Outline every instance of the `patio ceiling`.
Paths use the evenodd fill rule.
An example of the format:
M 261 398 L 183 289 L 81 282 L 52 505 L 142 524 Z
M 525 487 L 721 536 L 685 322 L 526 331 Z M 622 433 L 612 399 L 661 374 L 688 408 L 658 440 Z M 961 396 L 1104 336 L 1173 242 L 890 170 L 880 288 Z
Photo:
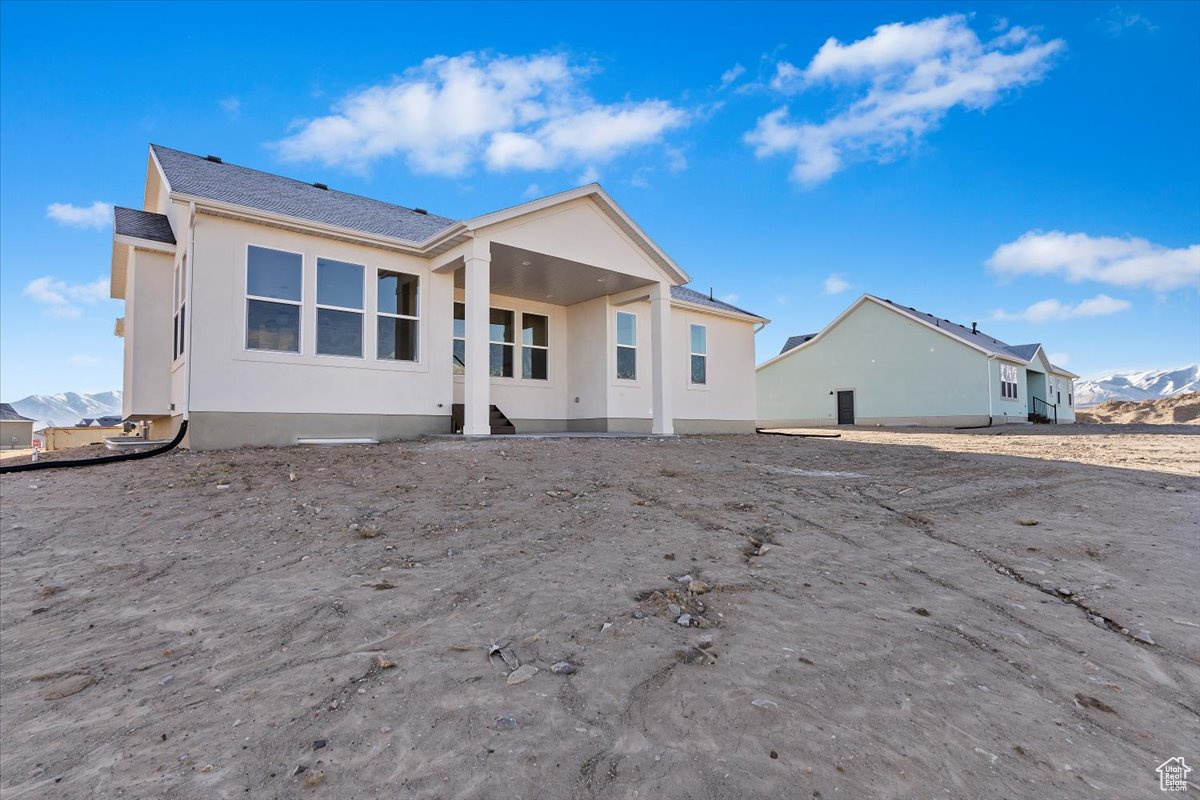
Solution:
M 606 295 L 650 285 L 651 281 L 643 278 L 493 242 L 491 248 L 490 290 L 493 294 L 561 305 L 570 305 Z M 464 288 L 464 272 L 456 266 L 454 282 L 456 288 Z

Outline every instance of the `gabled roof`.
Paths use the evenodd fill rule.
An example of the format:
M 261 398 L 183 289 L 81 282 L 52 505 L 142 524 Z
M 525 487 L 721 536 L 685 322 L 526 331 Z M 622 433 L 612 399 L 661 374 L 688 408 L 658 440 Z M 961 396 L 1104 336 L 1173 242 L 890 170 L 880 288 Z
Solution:
M 986 354 L 1027 365 L 1041 348 L 1041 344 L 1010 345 L 981 331 L 971 329 L 940 317 L 869 294 L 864 294 L 817 334 L 790 337 L 779 354 L 758 365 L 759 369 L 781 358 L 790 352 L 818 340 L 864 303 L 872 302 L 923 324 Z M 1052 369 L 1058 373 L 1072 377 L 1079 377 L 1052 364 Z
M 21 415 L 8 403 L 0 403 L 0 421 L 25 421 L 34 422 L 34 420 L 25 417 Z
M 872 295 L 865 296 L 884 304 L 905 315 L 927 324 L 931 324 L 946 334 L 993 355 L 1018 360 L 1025 364 L 1032 358 L 1040 344 L 1012 346 L 981 331 L 974 331 L 970 328 L 916 309 L 910 306 L 904 306 L 887 299 L 879 298 Z
M 808 334 L 794 336 L 790 336 L 786 341 L 779 353 L 781 355 L 798 346 L 816 337 L 816 333 Z
M 765 321 L 765 318 L 747 311 L 724 301 L 718 300 L 695 290 L 684 286 L 671 286 L 671 293 L 672 299 L 693 305 L 702 306 L 729 313 L 742 315 Z
M 134 209 L 119 207 L 114 207 L 114 235 L 125 236 L 173 245 L 177 243 L 168 218 L 164 215 Z
M 455 220 L 336 190 L 319 188 L 312 184 L 151 144 L 152 152 L 172 193 L 230 204 L 264 212 L 414 243 L 421 243 L 456 224 Z

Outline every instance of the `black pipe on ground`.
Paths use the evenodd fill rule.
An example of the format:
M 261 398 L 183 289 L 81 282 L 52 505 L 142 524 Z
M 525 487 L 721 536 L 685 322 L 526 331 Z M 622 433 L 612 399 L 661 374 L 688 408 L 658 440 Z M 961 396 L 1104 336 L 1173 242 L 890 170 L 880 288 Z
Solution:
M 96 465 L 148 458 L 165 453 L 175 448 L 182 442 L 188 427 L 188 420 L 183 420 L 175 437 L 169 442 L 153 448 L 86 459 L 40 461 L 0 467 L 0 474 L 4 474 L 65 467 L 76 467 Z
M 955 427 L 954 430 L 969 430 L 989 428 L 993 426 L 993 417 L 989 416 L 989 421 L 986 425 L 968 426 L 963 426 Z
M 841 434 L 819 434 L 797 433 L 788 433 L 780 431 L 774 431 L 758 428 L 756 428 L 756 433 L 763 435 L 773 435 L 797 438 L 841 438 Z

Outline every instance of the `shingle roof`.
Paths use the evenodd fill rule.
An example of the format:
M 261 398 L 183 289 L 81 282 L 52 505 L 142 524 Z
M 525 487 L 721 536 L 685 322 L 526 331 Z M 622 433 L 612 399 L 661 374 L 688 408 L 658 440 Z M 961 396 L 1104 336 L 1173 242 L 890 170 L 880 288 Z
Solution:
M 977 346 L 994 355 L 1018 359 L 1027 363 L 1040 345 L 1036 344 L 1013 346 L 999 340 L 981 331 L 974 332 L 969 328 L 908 306 L 904 306 L 887 299 L 874 297 L 878 300 L 908 316 L 934 325 L 948 334 L 967 343 Z
M 26 421 L 33 422 L 34 420 L 25 417 L 21 415 L 8 403 L 0 403 L 0 421 Z
M 318 188 L 311 184 L 228 163 L 218 163 L 207 158 L 156 145 L 150 145 L 165 175 L 171 191 L 266 212 L 414 243 L 419 243 L 455 224 L 455 220 L 344 192 Z
M 723 301 L 711 298 L 707 295 L 684 286 L 671 286 L 671 298 L 681 301 L 729 312 L 737 313 L 761 319 L 765 318 Z
M 122 235 L 175 245 L 176 241 L 168 218 L 164 215 L 133 209 L 121 207 L 114 207 L 114 234 Z
M 781 355 L 810 340 L 818 335 L 815 333 L 801 335 L 791 336 L 787 339 L 779 354 Z

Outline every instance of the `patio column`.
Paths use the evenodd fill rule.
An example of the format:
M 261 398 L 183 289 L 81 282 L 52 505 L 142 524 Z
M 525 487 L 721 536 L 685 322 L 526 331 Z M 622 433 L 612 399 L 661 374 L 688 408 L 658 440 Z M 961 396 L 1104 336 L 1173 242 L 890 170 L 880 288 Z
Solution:
M 670 382 L 671 328 L 670 287 L 663 283 L 656 283 L 650 287 L 651 321 L 652 390 L 652 434 L 673 435 L 673 414 L 671 402 Z
M 490 352 L 489 342 L 490 302 L 490 241 L 474 240 L 464 257 L 465 345 L 464 392 L 464 435 L 490 435 Z

